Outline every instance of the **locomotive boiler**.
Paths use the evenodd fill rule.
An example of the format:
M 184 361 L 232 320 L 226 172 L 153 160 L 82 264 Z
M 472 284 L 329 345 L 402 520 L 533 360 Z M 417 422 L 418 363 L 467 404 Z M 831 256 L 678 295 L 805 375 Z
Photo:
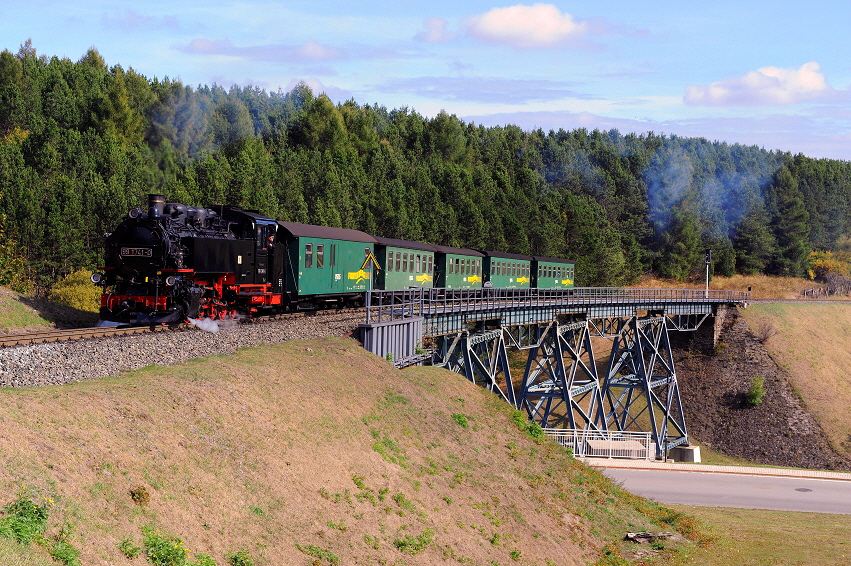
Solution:
M 105 265 L 93 277 L 93 282 L 104 286 L 100 312 L 102 320 L 128 324 L 165 324 L 181 322 L 187 318 L 223 318 L 278 309 L 284 303 L 282 289 L 283 253 L 275 254 L 276 220 L 235 207 L 196 208 L 177 203 L 165 203 L 165 196 L 153 194 L 148 197 L 147 212 L 133 208 L 106 240 Z

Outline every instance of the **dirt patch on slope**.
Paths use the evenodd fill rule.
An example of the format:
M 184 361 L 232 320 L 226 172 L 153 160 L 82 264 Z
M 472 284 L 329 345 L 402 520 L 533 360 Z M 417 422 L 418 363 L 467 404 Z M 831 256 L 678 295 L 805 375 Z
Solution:
M 818 469 L 851 470 L 851 461 L 834 451 L 820 426 L 805 409 L 790 385 L 788 372 L 778 366 L 740 317 L 733 317 L 723 329 L 716 355 L 707 355 L 684 351 L 675 352 L 678 381 L 690 435 L 719 452 L 763 464 Z M 764 379 L 766 392 L 760 405 L 749 406 L 745 398 L 754 378 L 760 376 Z

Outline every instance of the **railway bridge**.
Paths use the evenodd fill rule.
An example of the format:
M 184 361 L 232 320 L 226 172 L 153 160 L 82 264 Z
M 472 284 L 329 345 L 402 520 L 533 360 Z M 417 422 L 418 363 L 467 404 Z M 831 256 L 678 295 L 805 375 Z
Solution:
M 545 429 L 564 429 L 602 435 L 640 432 L 648 435 L 657 458 L 665 458 L 671 449 L 690 443 L 678 387 L 671 342 L 675 337 L 700 349 L 713 349 L 725 317 L 733 310 L 750 302 L 748 292 L 688 289 L 576 288 L 567 290 L 505 289 L 456 290 L 415 288 L 404 291 L 372 291 L 369 296 L 366 321 L 360 327 L 364 347 L 400 367 L 426 363 L 451 369 L 492 391 Z M 608 356 L 598 358 L 594 349 L 608 349 Z M 509 352 L 516 369 L 511 371 Z

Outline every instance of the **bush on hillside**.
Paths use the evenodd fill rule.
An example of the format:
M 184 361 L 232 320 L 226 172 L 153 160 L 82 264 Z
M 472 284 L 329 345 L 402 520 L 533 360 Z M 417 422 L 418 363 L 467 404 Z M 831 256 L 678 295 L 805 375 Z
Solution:
M 63 304 L 82 310 L 90 312 L 99 312 L 101 288 L 93 284 L 90 279 L 92 272 L 87 270 L 79 270 L 67 276 L 55 284 L 50 294 L 50 299 Z
M 11 288 L 14 292 L 25 294 L 32 290 L 32 281 L 29 276 L 26 262 L 22 256 L 18 253 L 16 242 L 4 238 L 2 234 L 2 228 L 0 225 L 0 285 Z

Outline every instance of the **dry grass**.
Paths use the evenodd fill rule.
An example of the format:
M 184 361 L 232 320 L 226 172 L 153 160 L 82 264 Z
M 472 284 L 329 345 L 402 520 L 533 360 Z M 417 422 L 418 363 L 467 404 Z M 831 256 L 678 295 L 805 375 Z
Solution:
M 752 299 L 796 299 L 801 298 L 801 292 L 805 290 L 823 287 L 819 284 L 802 278 L 759 275 L 746 276 L 742 275 L 735 275 L 731 277 L 714 276 L 710 283 L 710 289 L 738 291 L 746 291 L 750 286 Z M 633 287 L 664 288 L 688 288 L 703 289 L 706 285 L 702 282 L 691 282 L 683 283 L 678 281 L 645 276 Z
M 851 543 L 847 535 L 851 527 L 851 515 L 839 515 L 685 506 L 678 505 L 673 508 L 696 517 L 701 521 L 710 525 L 719 537 L 718 541 L 709 548 L 695 548 L 677 563 L 718 566 L 783 565 L 831 566 L 847 564 L 851 561 Z
M 244 350 L 234 355 L 208 358 L 169 368 L 154 367 L 113 378 L 56 387 L 0 390 L 0 418 L 5 432 L 0 439 L 0 493 L 6 494 L 2 506 L 21 493 L 55 500 L 47 536 L 54 536 L 65 520 L 76 526 L 71 542 L 83 551 L 83 564 L 139 564 L 124 557 L 116 546 L 127 537 L 140 546 L 142 526 L 153 526 L 182 539 L 191 551 L 209 553 L 222 565 L 230 552 L 247 548 L 257 565 L 329 564 L 298 550 L 338 557 L 341 564 L 424 564 L 465 562 L 471 564 L 564 564 L 593 562 L 602 543 L 619 540 L 627 530 L 663 530 L 656 522 L 670 512 L 626 493 L 548 442 L 542 443 L 519 431 L 503 401 L 454 374 L 428 367 L 399 372 L 347 339 L 329 339 Z
M 835 450 L 851 456 L 851 382 L 848 377 L 848 370 L 851 366 L 851 335 L 847 332 L 851 321 L 851 305 L 842 303 L 820 303 L 800 304 L 776 303 L 753 305 L 740 312 L 753 332 L 759 333 L 769 326 L 778 332 L 766 340 L 765 345 L 774 360 L 789 372 L 792 386 L 804 402 L 807 409 L 822 427 Z

